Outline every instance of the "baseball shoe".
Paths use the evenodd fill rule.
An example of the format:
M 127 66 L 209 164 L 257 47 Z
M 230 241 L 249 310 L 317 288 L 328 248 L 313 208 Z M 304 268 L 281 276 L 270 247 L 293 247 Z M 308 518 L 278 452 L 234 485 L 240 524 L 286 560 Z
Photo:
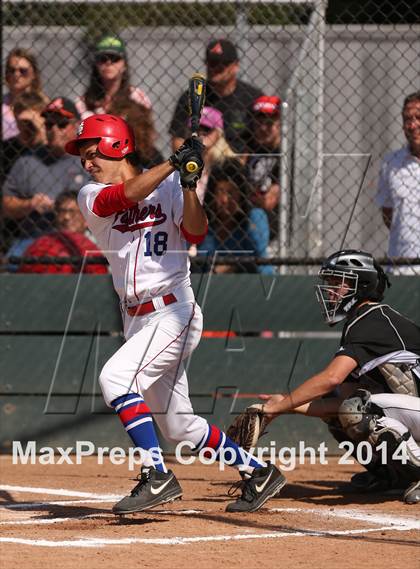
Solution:
M 182 497 L 182 490 L 175 476 L 171 470 L 166 473 L 160 472 L 154 468 L 142 467 L 138 483 L 132 490 L 130 495 L 125 497 L 113 506 L 112 512 L 118 515 L 143 511 L 174 500 Z
M 259 509 L 271 498 L 278 494 L 280 490 L 286 483 L 286 479 L 280 471 L 273 465 L 268 463 L 266 467 L 255 468 L 250 477 L 239 482 L 238 487 L 242 489 L 242 494 L 236 501 L 229 504 L 226 508 L 226 512 L 234 513 L 253 512 Z
M 378 492 L 388 490 L 390 487 L 390 483 L 385 479 L 380 477 L 369 471 L 363 471 L 365 472 L 360 472 L 353 475 L 350 482 L 352 488 L 357 491 L 363 493 Z
M 385 470 L 378 469 L 378 470 L 374 472 L 368 471 L 360 472 L 353 475 L 350 482 L 350 489 L 355 492 L 364 493 L 383 493 L 386 495 L 397 495 L 405 488 L 397 480 L 392 481 L 389 475 L 388 476 Z
M 410 485 L 406 490 L 403 496 L 403 501 L 407 504 L 415 504 L 420 502 L 420 481 L 417 481 Z

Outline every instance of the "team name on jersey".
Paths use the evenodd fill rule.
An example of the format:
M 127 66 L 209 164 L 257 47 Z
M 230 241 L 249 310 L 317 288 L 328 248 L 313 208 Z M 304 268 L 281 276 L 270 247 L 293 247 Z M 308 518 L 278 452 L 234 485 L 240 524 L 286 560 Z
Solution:
M 167 220 L 167 215 L 162 210 L 161 204 L 159 202 L 156 206 L 151 204 L 144 206 L 140 209 L 137 204 L 130 209 L 116 215 L 113 224 L 112 228 L 122 233 L 131 232 L 153 226 L 162 224 Z

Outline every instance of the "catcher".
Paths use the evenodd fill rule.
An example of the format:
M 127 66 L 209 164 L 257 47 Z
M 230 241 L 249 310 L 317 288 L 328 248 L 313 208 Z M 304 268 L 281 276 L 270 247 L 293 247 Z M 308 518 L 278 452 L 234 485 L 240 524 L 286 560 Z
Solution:
M 263 435 L 268 424 L 277 416 L 287 413 L 298 413 L 318 417 L 327 422 L 330 432 L 339 442 L 350 440 L 356 443 L 367 440 L 372 445 L 373 455 L 371 462 L 365 466 L 368 471 L 355 474 L 351 480 L 351 486 L 358 491 L 400 491 L 406 503 L 411 504 L 420 502 L 420 328 L 388 305 L 382 303 L 385 291 L 390 284 L 387 275 L 369 253 L 353 250 L 344 250 L 332 254 L 324 263 L 319 273 L 321 283 L 315 288 L 325 321 L 331 326 L 345 320 L 339 349 L 326 368 L 305 381 L 289 394 L 259 395 L 264 402 L 247 408 L 228 429 L 227 435 L 248 450 L 256 445 L 259 437 Z M 405 441 L 406 462 L 396 452 Z M 386 454 L 378 451 L 377 447 L 385 441 Z

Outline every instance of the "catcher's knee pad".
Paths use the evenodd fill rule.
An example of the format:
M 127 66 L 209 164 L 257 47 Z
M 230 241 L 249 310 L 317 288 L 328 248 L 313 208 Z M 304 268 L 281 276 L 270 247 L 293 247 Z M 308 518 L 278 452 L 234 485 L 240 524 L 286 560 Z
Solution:
M 348 434 L 341 424 L 338 417 L 333 419 L 323 420 L 328 424 L 328 429 L 330 433 L 338 443 L 349 442 L 354 443 L 352 453 L 351 451 L 351 455 L 357 462 L 359 459 L 359 455 L 357 451 L 357 443 L 360 442 L 360 437 L 356 440 L 353 438 L 352 433 Z M 377 472 L 378 468 L 382 467 L 377 454 L 372 448 L 372 459 L 368 462 L 363 462 L 362 466 L 367 470 L 371 472 Z
M 362 389 L 358 389 L 352 397 L 344 400 L 340 406 L 338 412 L 338 418 L 341 426 L 346 435 L 352 440 L 356 442 L 369 439 L 370 435 L 375 431 L 377 420 L 382 416 L 382 412 L 380 408 L 371 403 L 369 391 Z

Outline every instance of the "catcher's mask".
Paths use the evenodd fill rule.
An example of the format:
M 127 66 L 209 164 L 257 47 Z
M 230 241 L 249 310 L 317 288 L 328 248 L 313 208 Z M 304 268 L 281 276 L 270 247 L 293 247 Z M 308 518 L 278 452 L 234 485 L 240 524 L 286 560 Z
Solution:
M 364 300 L 382 301 L 386 286 L 390 286 L 389 281 L 383 270 L 376 262 L 370 254 L 362 251 L 354 250 L 344 250 L 335 253 L 326 259 L 319 272 L 320 284 L 316 286 L 316 293 L 325 321 L 332 326 L 349 316 L 353 310 Z

